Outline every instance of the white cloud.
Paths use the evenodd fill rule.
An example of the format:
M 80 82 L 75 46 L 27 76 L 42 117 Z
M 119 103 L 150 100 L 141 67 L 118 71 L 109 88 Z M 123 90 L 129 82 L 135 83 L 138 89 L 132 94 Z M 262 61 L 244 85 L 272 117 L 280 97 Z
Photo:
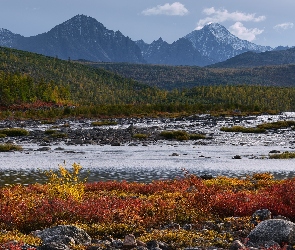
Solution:
M 189 11 L 186 9 L 184 5 L 179 2 L 176 2 L 171 4 L 167 3 L 163 5 L 159 5 L 153 8 L 147 9 L 143 11 L 142 12 L 143 15 L 170 15 L 183 16 L 187 14 L 188 14 Z
M 275 26 L 274 25 L 274 29 L 280 30 L 281 29 L 285 30 L 293 28 L 294 24 L 290 22 L 286 22 L 286 23 L 279 24 Z
M 251 41 L 255 40 L 257 35 L 261 34 L 264 30 L 262 30 L 255 28 L 251 29 L 247 29 L 241 22 L 236 22 L 235 24 L 229 27 L 229 31 L 233 34 L 241 39 Z
M 228 12 L 228 10 L 224 9 L 219 9 L 217 10 L 214 7 L 203 9 L 203 13 L 209 16 L 203 19 L 199 20 L 198 25 L 196 29 L 201 29 L 205 25 L 211 23 L 221 23 L 227 21 L 231 21 L 240 22 L 245 21 L 260 22 L 266 19 L 266 17 L 264 16 L 258 16 L 257 18 L 255 13 L 251 14 L 249 14 L 241 12 L 235 11 L 237 12 Z

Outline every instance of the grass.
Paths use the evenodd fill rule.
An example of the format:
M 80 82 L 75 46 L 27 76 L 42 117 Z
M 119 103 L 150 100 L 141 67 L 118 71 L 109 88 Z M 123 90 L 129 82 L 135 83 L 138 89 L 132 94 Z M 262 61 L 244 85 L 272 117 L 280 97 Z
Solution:
M 4 134 L 4 135 L 12 137 L 15 136 L 26 136 L 30 133 L 26 130 L 21 128 L 5 128 L 7 129 L 2 129 L 0 130 L 0 134 Z
M 9 143 L 4 143 L 6 144 L 0 144 L 0 152 L 4 152 L 15 151 L 21 151 L 23 148 L 21 146 Z

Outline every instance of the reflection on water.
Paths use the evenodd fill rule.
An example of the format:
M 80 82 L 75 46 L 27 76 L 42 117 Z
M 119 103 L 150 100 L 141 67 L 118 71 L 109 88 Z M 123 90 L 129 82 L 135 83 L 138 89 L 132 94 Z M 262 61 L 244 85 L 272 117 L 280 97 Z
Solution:
M 83 169 L 80 175 L 81 179 L 87 178 L 87 182 L 93 182 L 113 180 L 120 181 L 124 180 L 129 181 L 133 181 L 147 183 L 151 182 L 155 180 L 176 179 L 184 177 L 184 170 L 180 169 L 172 169 L 172 171 L 163 168 L 155 169 L 114 169 Z M 0 171 L 0 186 L 3 186 L 11 184 L 25 184 L 23 185 L 38 183 L 42 184 L 47 182 L 47 178 L 42 170 L 16 170 L 8 169 L 4 171 Z M 226 176 L 242 178 L 254 172 L 242 171 L 238 172 L 234 171 L 229 171 L 223 172 L 217 169 L 212 171 L 197 170 L 199 169 L 189 169 L 189 174 L 194 174 L 198 176 L 209 174 L 215 176 L 225 175 Z M 282 179 L 295 177 L 295 171 L 289 171 L 285 172 L 281 171 L 282 172 L 272 172 L 272 173 L 276 179 Z

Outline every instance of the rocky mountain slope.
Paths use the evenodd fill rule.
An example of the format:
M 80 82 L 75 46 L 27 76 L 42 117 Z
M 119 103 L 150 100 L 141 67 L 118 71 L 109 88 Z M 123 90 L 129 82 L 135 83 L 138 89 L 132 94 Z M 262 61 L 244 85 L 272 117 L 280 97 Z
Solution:
M 0 35 L 0 46 L 4 46 L 41 54 L 48 56 L 57 57 L 61 59 L 83 59 L 92 61 L 119 62 L 126 62 L 143 63 L 145 62 L 137 45 L 129 38 L 125 36 L 119 31 L 115 32 L 107 29 L 100 23 L 93 18 L 82 15 L 78 15 L 57 26 L 45 33 L 30 37 L 25 37 L 7 32 L 2 32 Z
M 66 60 L 69 59 L 76 60 L 81 59 L 98 62 L 118 62 L 141 63 L 175 65 L 205 66 L 224 61 L 249 51 L 258 53 L 273 50 L 271 47 L 257 45 L 248 41 L 240 39 L 232 34 L 222 25 L 215 23 L 209 24 L 205 26 L 200 30 L 196 30 L 170 44 L 160 39 L 149 44 L 141 40 L 136 42 L 131 40 L 128 36 L 123 35 L 120 31 L 115 31 L 109 30 L 102 24 L 93 18 L 83 15 L 78 15 L 46 32 L 35 36 L 25 37 L 11 32 L 5 29 L 0 29 L 0 46 L 8 47 L 33 52 Z
M 240 39 L 232 34 L 223 26 L 217 23 L 213 23 L 204 26 L 201 30 L 196 30 L 185 36 L 184 38 L 188 39 L 192 44 L 194 48 L 198 50 L 203 56 L 206 56 L 212 59 L 216 62 L 220 62 L 228 59 L 240 54 L 248 51 L 259 52 L 263 52 L 268 51 L 273 49 L 268 46 L 263 46 L 257 45 L 248 41 Z

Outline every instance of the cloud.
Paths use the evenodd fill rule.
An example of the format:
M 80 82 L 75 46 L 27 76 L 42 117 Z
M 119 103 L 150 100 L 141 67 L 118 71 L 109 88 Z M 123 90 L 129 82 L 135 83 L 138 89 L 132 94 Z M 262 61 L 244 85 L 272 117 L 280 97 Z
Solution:
M 286 23 L 279 24 L 275 26 L 274 25 L 274 29 L 281 30 L 281 29 L 285 30 L 293 28 L 294 24 L 290 22 L 286 22 Z
M 184 5 L 179 2 L 176 2 L 171 4 L 167 3 L 163 5 L 157 5 L 157 6 L 153 8 L 147 9 L 143 11 L 142 12 L 143 15 L 170 15 L 183 16 L 189 13 L 189 12 L 185 7 Z
M 228 12 L 228 10 L 224 9 L 217 9 L 217 10 L 213 7 L 209 8 L 204 8 L 203 13 L 209 16 L 203 19 L 199 20 L 198 25 L 196 29 L 200 29 L 204 27 L 204 25 L 211 23 L 221 23 L 227 21 L 231 21 L 240 22 L 245 21 L 260 22 L 265 20 L 267 18 L 264 16 L 258 16 L 257 18 L 255 13 L 251 14 L 249 14 L 241 12 L 235 11 L 237 12 Z
M 235 24 L 229 27 L 229 31 L 233 34 L 241 39 L 251 41 L 255 40 L 257 35 L 261 34 L 264 30 L 262 30 L 255 28 L 251 29 L 247 29 L 241 22 L 236 22 Z

